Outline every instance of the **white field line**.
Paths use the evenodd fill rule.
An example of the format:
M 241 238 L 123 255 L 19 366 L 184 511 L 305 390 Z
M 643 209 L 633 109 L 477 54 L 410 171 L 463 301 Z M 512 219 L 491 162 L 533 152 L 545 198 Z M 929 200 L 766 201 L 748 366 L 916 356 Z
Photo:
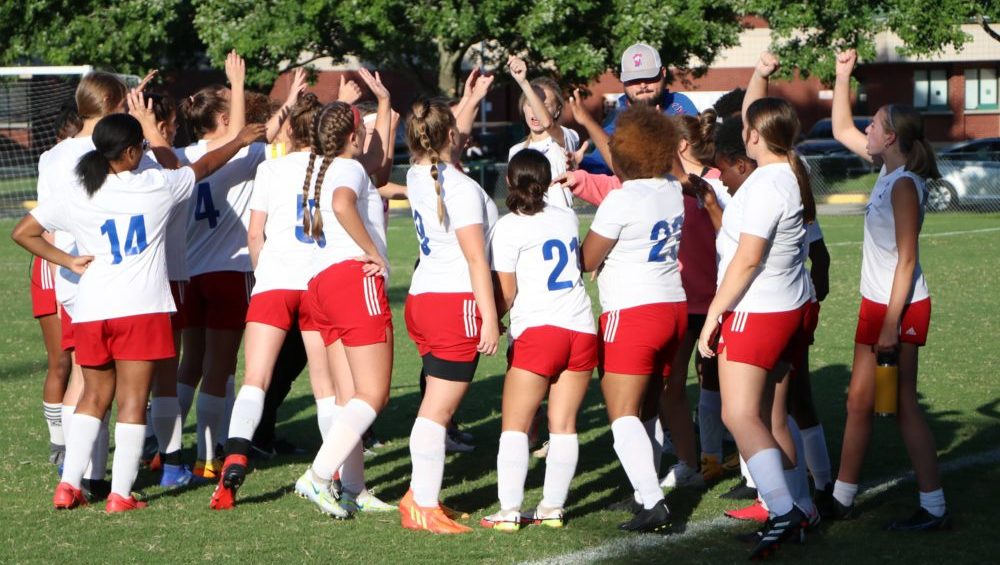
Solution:
M 736 524 L 733 520 L 723 517 L 699 521 L 688 524 L 683 532 L 666 536 L 653 534 L 617 538 L 595 547 L 526 563 L 522 565 L 576 565 L 621 557 L 637 551 L 667 546 L 706 534 Z M 950 473 L 977 465 L 994 464 L 1000 462 L 1000 448 L 961 457 L 940 464 L 940 473 Z M 862 485 L 859 501 L 879 494 L 903 482 L 914 481 L 914 475 L 911 470 L 880 481 Z
M 924 239 L 938 237 L 946 237 L 962 235 L 984 233 L 1000 231 L 1000 227 L 993 227 L 991 228 L 986 228 L 970 230 L 931 233 L 921 235 L 920 240 Z M 864 242 L 859 240 L 860 241 L 852 241 L 828 243 L 827 247 L 854 245 L 860 245 Z

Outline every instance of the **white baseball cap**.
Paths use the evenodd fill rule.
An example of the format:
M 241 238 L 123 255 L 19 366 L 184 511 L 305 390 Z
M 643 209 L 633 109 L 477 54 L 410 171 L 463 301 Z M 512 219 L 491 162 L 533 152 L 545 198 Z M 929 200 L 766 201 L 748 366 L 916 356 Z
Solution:
M 656 49 L 646 44 L 638 43 L 627 48 L 622 56 L 620 80 L 626 82 L 639 79 L 648 79 L 656 77 L 660 72 L 662 65 L 660 55 Z

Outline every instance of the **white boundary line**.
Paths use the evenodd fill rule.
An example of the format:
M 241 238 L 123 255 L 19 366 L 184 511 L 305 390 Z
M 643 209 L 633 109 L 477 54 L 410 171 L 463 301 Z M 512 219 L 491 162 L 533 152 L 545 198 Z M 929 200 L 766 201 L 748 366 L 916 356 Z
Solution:
M 525 561 L 523 565 L 573 565 L 589 563 L 621 557 L 637 551 L 672 545 L 713 531 L 723 529 L 736 523 L 732 520 L 724 517 L 698 521 L 688 524 L 683 532 L 666 536 L 653 534 L 617 538 L 598 546 L 530 562 Z M 977 465 L 1000 463 L 1000 447 L 986 452 L 964 456 L 940 464 L 941 474 L 953 472 Z M 914 473 L 910 472 L 902 473 L 881 481 L 862 485 L 862 493 L 857 500 L 862 500 L 882 493 L 901 483 L 914 480 Z
M 921 240 L 935 237 L 945 237 L 961 235 L 984 233 L 1000 231 L 1000 227 L 993 227 L 991 228 L 986 228 L 960 231 L 942 232 L 923 234 L 920 237 Z M 830 247 L 852 245 L 859 245 L 863 243 L 863 241 L 848 241 L 846 242 L 840 242 L 828 243 L 827 246 Z

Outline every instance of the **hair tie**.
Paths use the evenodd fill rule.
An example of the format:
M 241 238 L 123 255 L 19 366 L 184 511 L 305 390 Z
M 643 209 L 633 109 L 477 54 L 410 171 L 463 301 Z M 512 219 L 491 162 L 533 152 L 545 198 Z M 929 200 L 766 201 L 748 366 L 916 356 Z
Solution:
M 359 126 L 361 121 L 361 117 L 359 109 L 354 105 L 352 105 L 351 108 L 353 114 L 354 120 L 354 129 L 357 130 Z

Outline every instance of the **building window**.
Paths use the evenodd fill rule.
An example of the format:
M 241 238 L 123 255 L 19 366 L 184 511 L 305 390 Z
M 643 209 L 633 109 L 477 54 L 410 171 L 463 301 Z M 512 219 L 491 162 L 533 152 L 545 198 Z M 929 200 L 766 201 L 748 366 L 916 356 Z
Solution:
M 998 109 L 998 85 L 999 87 L 997 68 L 980 68 L 978 69 L 968 69 L 964 70 L 965 86 L 965 98 L 964 105 L 966 110 L 981 110 Z
M 947 72 L 943 70 L 915 70 L 914 77 L 913 107 L 923 109 L 948 109 L 948 89 Z

